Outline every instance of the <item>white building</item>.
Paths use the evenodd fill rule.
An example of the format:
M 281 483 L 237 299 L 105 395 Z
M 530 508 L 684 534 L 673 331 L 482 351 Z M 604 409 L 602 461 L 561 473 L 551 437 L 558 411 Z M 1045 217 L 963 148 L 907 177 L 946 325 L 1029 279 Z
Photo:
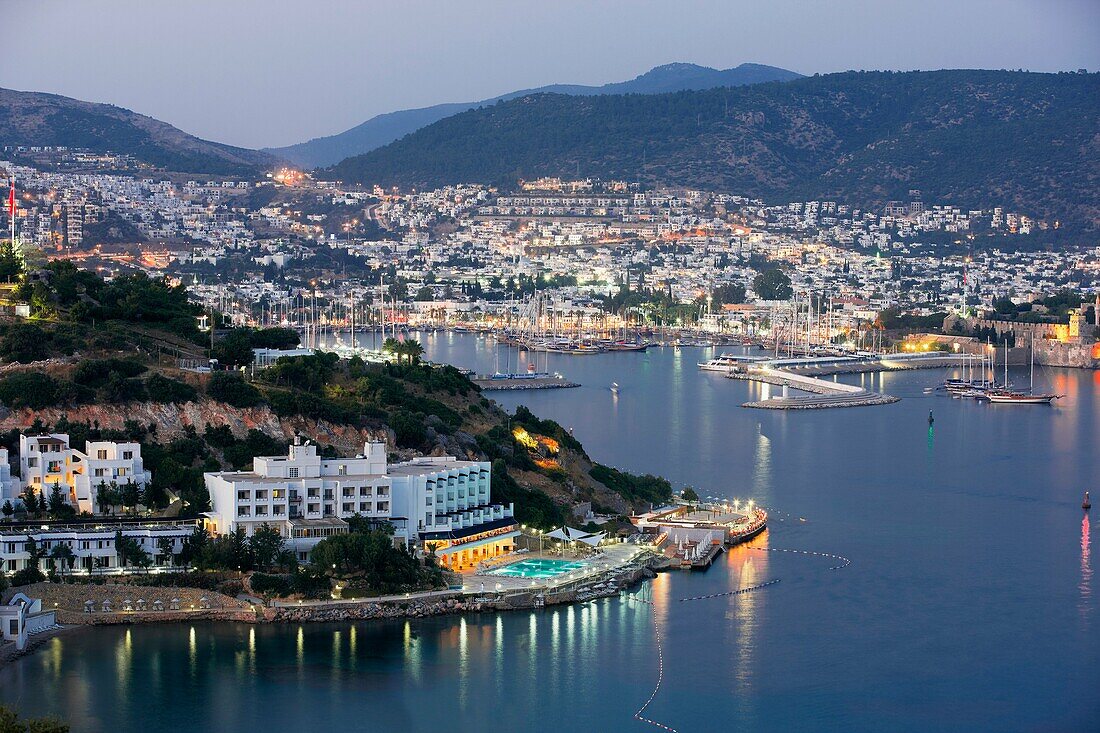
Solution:
M 12 476 L 9 461 L 9 454 L 7 448 L 0 448 L 0 506 L 6 501 L 10 501 L 14 506 L 19 498 L 22 491 L 22 483 L 19 477 Z
M 229 533 L 241 526 L 249 536 L 263 523 L 279 530 L 302 561 L 308 560 L 309 551 L 324 537 L 348 532 L 347 518 L 355 515 L 392 524 L 396 537 L 435 553 L 447 567 L 466 568 L 488 557 L 512 551 L 518 531 L 511 507 L 490 504 L 490 463 L 457 460 L 453 457 L 421 458 L 389 467 L 384 442 L 365 443 L 363 454 L 354 458 L 320 458 L 315 444 L 293 444 L 287 457 L 256 457 L 251 471 L 205 473 L 212 509 L 208 514 L 207 528 L 216 533 Z
M 166 537 L 172 541 L 172 555 L 178 554 L 183 548 L 183 540 L 193 532 L 200 520 L 169 519 L 165 520 L 76 520 L 45 525 L 40 522 L 16 522 L 0 524 L 0 568 L 9 575 L 31 565 L 31 555 L 28 541 L 32 538 L 41 557 L 38 562 L 39 571 L 46 572 L 53 568 L 54 560 L 49 557 L 52 549 L 61 544 L 67 544 L 76 556 L 72 571 L 81 574 L 121 572 L 115 545 L 117 531 L 136 541 L 152 558 L 154 567 L 172 566 L 171 557 L 161 551 L 159 539 Z
M 20 464 L 23 487 L 32 487 L 39 493 L 49 494 L 55 485 L 60 486 L 67 501 L 79 512 L 95 513 L 99 485 L 133 483 L 143 487 L 151 481 L 151 472 L 144 470 L 140 444 L 105 441 L 87 442 L 84 453 L 71 447 L 67 433 L 35 436 L 20 436 Z

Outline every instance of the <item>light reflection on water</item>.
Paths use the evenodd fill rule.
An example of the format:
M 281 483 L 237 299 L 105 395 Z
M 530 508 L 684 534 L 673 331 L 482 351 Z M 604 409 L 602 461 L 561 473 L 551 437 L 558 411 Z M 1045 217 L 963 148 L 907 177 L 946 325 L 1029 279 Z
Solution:
M 1079 588 L 1080 592 L 1080 601 L 1079 605 L 1082 620 L 1087 626 L 1091 616 L 1091 585 L 1092 571 L 1090 563 L 1091 546 L 1090 535 L 1089 514 L 1085 511 L 1081 525 L 1081 567 Z
M 832 552 L 852 558 L 852 566 L 835 572 L 821 559 L 735 547 L 707 573 L 666 573 L 640 589 L 655 605 L 609 599 L 578 607 L 394 621 L 239 628 L 229 624 L 98 629 L 52 640 L 43 651 L 0 669 L 0 702 L 14 702 L 28 714 L 57 713 L 90 733 L 161 733 L 184 729 L 295 731 L 334 728 L 417 731 L 452 729 L 498 731 L 632 730 L 631 716 L 655 684 L 652 613 L 664 638 L 666 677 L 653 714 L 679 730 L 714 731 L 716 720 L 761 732 L 774 730 L 1087 729 L 1100 715 L 1100 645 L 1094 635 L 1098 595 L 1092 592 L 1088 517 L 1080 518 L 1081 493 L 1100 476 L 1095 437 L 1100 431 L 1097 374 L 1040 369 L 1036 381 L 1069 395 L 1052 409 L 999 409 L 921 393 L 944 372 L 891 374 L 873 381 L 904 399 L 885 407 L 786 414 L 739 408 L 766 388 L 695 371 L 706 351 L 686 349 L 587 357 L 546 356 L 547 367 L 585 385 L 578 389 L 494 396 L 512 409 L 518 403 L 573 428 L 593 458 L 637 472 L 656 472 L 708 494 L 754 499 L 777 510 L 760 546 Z M 426 340 L 430 359 L 448 352 L 465 367 L 515 363 L 515 354 L 469 337 L 438 334 Z M 783 582 L 759 592 L 689 603 L 677 600 L 776 579 Z M 617 400 L 607 390 L 611 380 L 624 386 Z M 248 672 L 238 677 L 239 652 Z

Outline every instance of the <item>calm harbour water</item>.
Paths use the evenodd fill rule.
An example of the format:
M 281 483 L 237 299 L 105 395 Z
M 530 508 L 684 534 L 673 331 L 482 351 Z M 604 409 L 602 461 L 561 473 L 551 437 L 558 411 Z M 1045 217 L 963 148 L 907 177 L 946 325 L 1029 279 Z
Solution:
M 788 413 L 743 409 L 740 403 L 767 394 L 768 388 L 698 372 L 696 364 L 717 350 L 667 349 L 576 357 L 539 355 L 537 363 L 584 385 L 576 389 L 491 395 L 509 409 L 520 403 L 571 428 L 595 459 L 632 471 L 656 473 L 708 495 L 755 499 L 773 510 L 769 532 L 758 546 L 839 554 L 852 562 L 841 570 L 827 557 L 737 547 L 706 573 L 667 573 L 638 591 L 654 605 L 612 599 L 555 610 L 378 623 L 254 627 L 228 624 L 101 628 L 51 640 L 40 652 L 0 669 L 0 701 L 29 714 L 60 714 L 78 731 L 266 730 L 505 731 L 654 730 L 630 717 L 652 693 L 657 677 L 654 613 L 665 653 L 662 686 L 645 715 L 683 732 L 746 728 L 757 731 L 1096 730 L 1100 723 L 1100 604 L 1094 584 L 1088 524 L 1079 506 L 1086 487 L 1100 497 L 1100 373 L 1038 368 L 1036 385 L 1067 395 L 1053 407 L 985 405 L 922 393 L 944 370 L 854 377 L 905 399 L 890 406 Z M 516 369 L 516 353 L 469 334 L 425 334 L 427 357 L 485 371 Z M 782 581 L 758 592 L 688 603 L 677 600 L 777 580 Z

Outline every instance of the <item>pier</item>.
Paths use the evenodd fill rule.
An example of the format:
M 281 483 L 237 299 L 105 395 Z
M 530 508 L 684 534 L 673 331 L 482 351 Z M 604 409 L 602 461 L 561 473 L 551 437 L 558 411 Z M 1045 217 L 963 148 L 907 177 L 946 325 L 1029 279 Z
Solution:
M 897 397 L 842 383 L 824 380 L 817 377 L 851 373 L 863 373 L 961 366 L 973 357 L 945 352 L 928 352 L 913 354 L 864 354 L 797 357 L 772 359 L 725 355 L 704 364 L 700 364 L 700 368 L 707 371 L 722 371 L 728 379 L 761 382 L 782 387 L 782 395 L 768 399 L 746 402 L 741 406 L 749 408 L 795 410 L 866 406 L 888 404 L 899 401 Z M 796 389 L 804 394 L 790 396 L 788 388 Z
M 762 368 L 744 372 L 732 372 L 726 375 L 730 379 L 757 381 L 783 387 L 783 395 L 769 399 L 743 403 L 742 407 L 764 409 L 797 410 L 864 406 L 887 404 L 899 401 L 897 397 L 851 385 L 825 380 L 801 374 Z M 793 388 L 804 393 L 799 395 L 788 395 L 788 388 Z
M 654 566 L 655 570 L 687 569 L 696 570 L 707 569 L 726 547 L 743 543 L 762 533 L 767 527 L 767 513 L 749 502 L 742 509 L 736 501 L 732 506 L 728 504 L 708 503 L 679 504 L 663 507 L 631 518 L 631 522 L 644 533 L 657 534 L 654 546 L 660 549 L 664 559 Z

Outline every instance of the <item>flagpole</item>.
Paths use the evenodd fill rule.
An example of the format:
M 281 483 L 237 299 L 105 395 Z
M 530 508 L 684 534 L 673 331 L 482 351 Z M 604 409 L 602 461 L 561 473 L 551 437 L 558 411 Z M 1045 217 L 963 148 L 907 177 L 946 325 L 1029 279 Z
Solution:
M 10 228 L 10 245 L 14 254 L 16 250 L 15 241 L 15 214 L 16 210 L 15 199 L 15 173 L 13 168 L 9 173 L 10 179 L 9 208 Z

